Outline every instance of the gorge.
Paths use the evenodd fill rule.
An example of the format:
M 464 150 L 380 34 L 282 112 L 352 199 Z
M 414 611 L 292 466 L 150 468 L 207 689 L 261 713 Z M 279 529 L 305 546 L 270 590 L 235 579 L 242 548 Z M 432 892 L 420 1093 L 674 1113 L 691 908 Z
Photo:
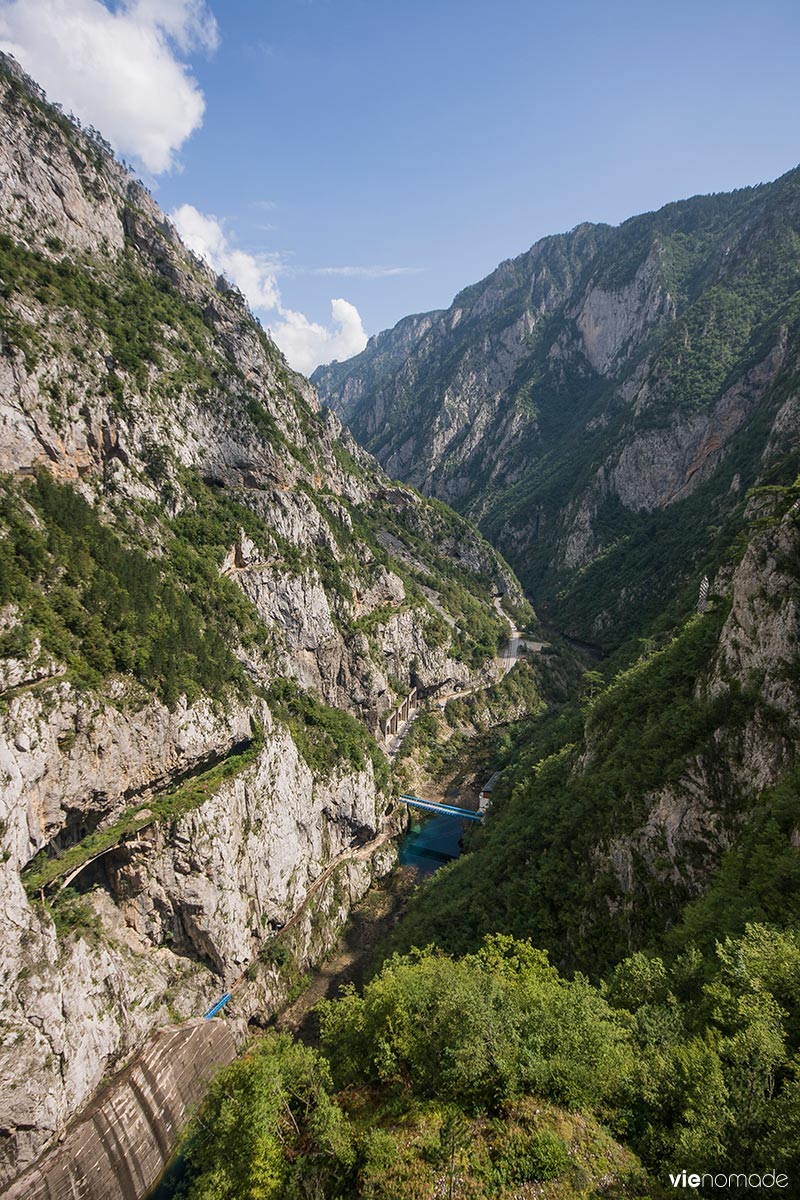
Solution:
M 376 838 L 392 800 L 380 722 L 413 685 L 424 695 L 491 674 L 491 654 L 506 625 L 491 601 L 496 594 L 522 616 L 528 609 L 511 571 L 464 521 L 391 481 L 316 402 L 306 381 L 292 373 L 236 292 L 187 252 L 146 191 L 94 140 L 57 112 L 10 58 L 2 59 L 2 414 L 2 728 L 3 930 L 2 1173 L 6 1182 L 39 1155 L 107 1074 L 163 1022 L 201 1015 L 294 913 L 311 885 L 355 840 Z M 350 905 L 393 860 L 384 846 L 373 858 L 344 863 L 295 931 L 293 976 L 323 955 Z M 267 960 L 247 990 L 244 1018 L 270 1013 L 291 984 L 290 973 Z
M 187 249 L 152 197 L 96 134 L 64 116 L 9 55 L 0 56 L 0 981 L 0 1187 L 8 1195 L 145 1196 L 192 1114 L 172 1195 L 192 1200 L 435 1196 L 548 1197 L 654 1197 L 668 1193 L 666 1165 L 745 1162 L 800 1173 L 800 798 L 796 749 L 800 732 L 800 170 L 753 189 L 677 202 L 614 227 L 585 225 L 542 241 L 457 296 L 450 309 L 406 318 L 351 360 L 317 369 L 310 382 L 292 370 L 235 287 Z M 361 987 L 323 1001 L 305 1042 L 271 1026 L 345 934 L 350 911 L 394 874 L 406 792 L 469 804 L 496 773 L 486 822 L 449 832 L 465 850 L 410 892 L 401 919 L 383 933 Z M 139 1115 L 108 1124 L 105 1086 L 127 1064 Z M 144 1132 L 135 1175 L 117 1146 L 126 1122 Z M 168 1104 L 152 1086 L 151 1054 L 171 1070 Z M 76 1129 L 103 1168 L 94 1178 L 73 1146 Z M 171 1046 L 201 1046 L 191 1072 Z

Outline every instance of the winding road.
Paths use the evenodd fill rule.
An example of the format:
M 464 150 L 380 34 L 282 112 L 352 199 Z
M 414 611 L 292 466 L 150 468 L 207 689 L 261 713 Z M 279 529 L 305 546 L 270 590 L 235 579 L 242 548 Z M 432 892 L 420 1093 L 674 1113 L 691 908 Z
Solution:
M 521 632 L 502 608 L 502 597 L 495 597 L 494 605 L 498 613 L 509 625 L 509 640 L 502 652 L 495 657 L 496 678 L 487 683 L 486 682 L 436 697 L 436 705 L 441 710 L 449 700 L 460 699 L 500 682 L 515 664 L 518 658 L 520 646 L 524 640 Z M 401 747 L 404 739 L 420 712 L 418 708 L 396 735 L 386 751 L 387 757 L 391 760 L 395 758 Z M 540 649 L 542 644 L 532 643 L 533 648 Z
M 500 669 L 500 678 L 504 677 L 516 663 L 519 653 L 520 646 L 523 640 L 522 633 L 516 626 L 512 620 L 502 608 L 502 597 L 495 597 L 494 604 L 499 616 L 507 621 L 510 633 L 509 640 L 504 650 L 495 660 Z

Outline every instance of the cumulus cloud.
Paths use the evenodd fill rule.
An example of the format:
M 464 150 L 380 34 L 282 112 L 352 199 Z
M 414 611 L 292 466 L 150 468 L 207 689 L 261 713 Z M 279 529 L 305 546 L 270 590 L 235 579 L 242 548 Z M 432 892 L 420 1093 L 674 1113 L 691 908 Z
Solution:
M 127 0 L 112 10 L 99 0 L 0 0 L 0 47 L 14 55 L 51 97 L 86 123 L 98 127 L 120 153 L 139 159 L 146 169 L 158 174 L 174 166 L 176 153 L 202 122 L 205 104 L 201 90 L 180 56 L 196 50 L 213 51 L 219 42 L 217 22 L 203 0 Z
M 261 258 L 232 246 L 222 224 L 216 217 L 203 214 L 191 205 L 185 204 L 170 213 L 170 218 L 184 242 L 197 254 L 206 260 L 217 273 L 224 275 L 242 291 L 253 308 L 271 310 L 279 306 L 280 297 L 275 276 L 276 265 L 274 260 Z
M 357 308 L 350 302 L 342 298 L 331 299 L 332 326 L 327 327 L 310 321 L 301 313 L 281 309 L 282 321 L 270 327 L 270 331 L 292 366 L 306 374 L 322 363 L 337 359 L 341 361 L 351 357 L 365 348 L 368 339 Z
M 184 204 L 169 215 L 184 242 L 217 272 L 223 274 L 242 291 L 254 309 L 277 313 L 277 321 L 270 324 L 270 333 L 293 367 L 307 375 L 321 363 L 335 359 L 343 360 L 361 351 L 368 342 L 358 309 L 346 299 L 336 298 L 331 301 L 331 326 L 326 326 L 309 320 L 304 314 L 283 307 L 276 276 L 280 266 L 275 260 L 246 252 L 232 245 L 222 223 L 215 217 L 201 213 L 193 205 Z

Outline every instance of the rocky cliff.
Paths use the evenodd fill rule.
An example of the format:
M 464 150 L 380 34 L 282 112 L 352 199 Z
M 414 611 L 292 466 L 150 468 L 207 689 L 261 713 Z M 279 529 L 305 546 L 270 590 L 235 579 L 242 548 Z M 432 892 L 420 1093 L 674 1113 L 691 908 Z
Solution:
M 794 170 L 771 184 L 683 201 L 612 227 L 583 224 L 568 234 L 544 239 L 456 297 L 449 310 L 411 318 L 373 339 L 358 357 L 317 370 L 313 377 L 322 399 L 346 420 L 361 443 L 374 451 L 387 469 L 472 516 L 546 608 L 548 601 L 563 630 L 610 646 L 639 631 L 686 587 L 683 607 L 705 571 L 713 571 L 742 521 L 746 488 L 763 479 L 788 483 L 797 471 L 800 253 L 800 171 Z
M 0 761 L 2 1037 L 0 1041 L 0 1181 L 36 1157 L 109 1071 L 163 1022 L 195 1016 L 250 969 L 234 1000 L 239 1015 L 265 1021 L 301 969 L 324 954 L 354 899 L 392 862 L 389 771 L 380 746 L 381 720 L 412 685 L 424 693 L 490 674 L 505 623 L 492 602 L 501 594 L 510 612 L 526 608 L 513 573 L 464 520 L 390 480 L 317 403 L 313 387 L 290 370 L 236 291 L 188 252 L 145 188 L 116 163 L 97 133 L 80 131 L 4 56 L 0 65 Z M 273 934 L 291 921 L 291 935 L 274 951 Z M 320 880 L 312 905 L 302 902 Z

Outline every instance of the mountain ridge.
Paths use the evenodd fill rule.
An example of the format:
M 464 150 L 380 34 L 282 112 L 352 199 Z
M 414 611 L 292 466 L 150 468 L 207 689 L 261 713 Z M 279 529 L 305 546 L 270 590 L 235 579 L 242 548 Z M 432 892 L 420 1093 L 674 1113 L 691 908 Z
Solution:
M 797 460 L 797 438 L 779 393 L 791 391 L 797 371 L 800 270 L 800 170 L 794 168 L 772 183 L 680 201 L 614 226 L 578 225 L 572 232 L 542 239 L 519 257 L 507 260 L 481 282 L 461 291 L 447 310 L 401 321 L 395 350 L 389 330 L 354 359 L 313 373 L 322 400 L 344 415 L 354 433 L 390 470 L 469 515 L 508 558 L 545 611 L 555 612 L 564 632 L 612 647 L 635 631 L 634 623 L 617 602 L 592 612 L 592 598 L 608 599 L 607 577 L 618 574 L 649 621 L 718 564 L 710 551 L 712 525 L 732 538 L 741 518 L 740 498 L 783 456 L 786 483 Z M 649 542 L 657 546 L 665 568 L 650 564 L 657 597 L 652 606 L 625 569 L 625 555 L 647 556 Z M 669 544 L 672 522 L 698 528 L 678 565 Z M 715 519 L 666 514 L 678 504 L 689 514 L 702 488 Z M 737 470 L 725 473 L 738 455 Z

